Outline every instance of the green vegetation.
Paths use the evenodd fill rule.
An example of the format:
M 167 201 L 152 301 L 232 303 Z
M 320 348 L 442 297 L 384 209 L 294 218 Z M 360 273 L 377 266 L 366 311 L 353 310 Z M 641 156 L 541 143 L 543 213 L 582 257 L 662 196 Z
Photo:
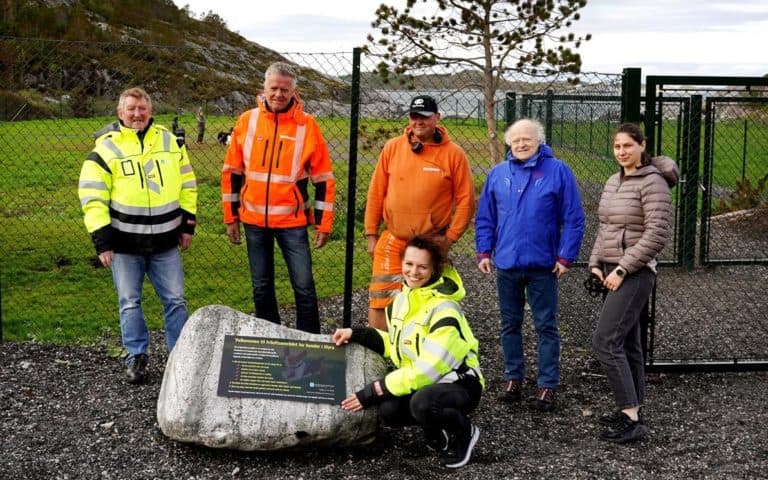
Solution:
M 7 339 L 67 343 L 119 342 L 116 298 L 108 270 L 94 267 L 95 254 L 84 225 L 75 187 L 83 159 L 92 146 L 92 133 L 114 119 L 110 116 L 84 119 L 0 122 L 0 137 L 5 148 L 0 149 L 0 188 L 3 193 L 0 203 L 0 247 L 4 253 L 2 273 L 3 336 Z M 215 133 L 228 130 L 235 118 L 210 115 L 204 145 L 191 143 L 188 148 L 199 182 L 198 228 L 191 250 L 184 254 L 187 296 L 192 311 L 207 304 L 225 304 L 246 312 L 252 309 L 249 274 L 244 244 L 239 246 L 229 244 L 221 221 L 219 177 L 225 147 L 216 143 Z M 334 234 L 327 247 L 313 252 L 315 276 L 320 297 L 340 295 L 343 290 L 348 184 L 349 120 L 342 117 L 319 119 L 332 153 L 337 181 Z M 599 188 L 616 169 L 609 143 L 611 127 L 585 123 L 557 126 L 553 143 L 557 155 L 568 163 L 582 184 Z M 353 286 L 364 289 L 369 279 L 370 261 L 362 241 L 364 200 L 378 154 L 385 141 L 402 130 L 404 122 L 362 119 L 356 187 Z M 717 134 L 735 137 L 729 150 L 718 146 L 714 176 L 716 185 L 737 191 L 748 186 L 742 179 L 742 165 L 749 178 L 756 178 L 761 168 L 755 160 L 759 152 L 749 149 L 745 160 L 736 146 L 743 135 L 734 125 L 733 131 L 721 126 Z M 478 193 L 492 164 L 487 154 L 484 125 L 447 119 L 444 124 L 470 157 Z M 161 328 L 161 309 L 150 284 L 146 283 L 145 307 L 151 328 Z M 292 292 L 280 254 L 276 256 L 279 303 L 293 304 Z M 454 251 L 455 255 L 473 255 L 473 232 L 471 227 Z M 178 117 L 189 138 L 194 135 L 195 125 L 192 113 Z M 157 116 L 157 122 L 169 126 L 172 116 L 165 113 Z M 595 207 L 596 198 L 583 198 L 589 211 Z M 675 157 L 674 146 L 664 146 L 664 151 Z M 335 323 L 342 319 L 323 319 Z
M 264 72 L 269 64 L 285 58 L 228 30 L 221 17 L 210 11 L 197 20 L 187 7 L 179 9 L 171 0 L 138 0 L 114 2 L 103 0 L 86 0 L 74 2 L 50 2 L 33 0 L 25 2 L 5 2 L 0 29 L 0 119 L 11 120 L 26 105 L 23 118 L 84 117 L 109 113 L 117 93 L 130 86 L 142 85 L 158 100 L 171 107 L 170 112 L 178 108 L 194 110 L 201 105 L 224 111 L 228 109 L 241 110 L 242 104 L 233 107 L 231 97 L 251 98 L 261 91 Z M 304 99 L 349 99 L 349 85 L 311 69 L 298 66 Z M 110 103 L 107 110 L 100 109 L 106 102 Z
M 730 212 L 755 208 L 768 203 L 768 199 L 766 199 L 766 188 L 768 180 L 768 174 L 756 181 L 754 185 L 748 177 L 736 182 L 736 189 L 727 196 L 727 198 L 719 200 L 714 210 L 715 215 Z

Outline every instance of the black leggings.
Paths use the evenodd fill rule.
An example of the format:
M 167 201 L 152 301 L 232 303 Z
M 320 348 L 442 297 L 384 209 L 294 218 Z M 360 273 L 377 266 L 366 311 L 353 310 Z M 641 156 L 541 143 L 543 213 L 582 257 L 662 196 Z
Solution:
M 452 383 L 439 383 L 430 385 L 412 394 L 387 400 L 381 403 L 379 407 L 380 417 L 384 423 L 391 426 L 420 425 L 425 431 L 444 430 L 453 435 L 469 432 L 470 428 L 470 422 L 466 415 L 475 410 L 479 402 L 482 391 L 481 385 L 476 377 L 467 376 L 463 381 Z

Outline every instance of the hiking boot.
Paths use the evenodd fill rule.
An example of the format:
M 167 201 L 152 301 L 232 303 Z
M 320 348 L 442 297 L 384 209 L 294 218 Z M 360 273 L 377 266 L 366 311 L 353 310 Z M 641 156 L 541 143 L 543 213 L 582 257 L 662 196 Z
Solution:
M 617 410 L 612 412 L 604 414 L 598 418 L 598 422 L 601 424 L 609 427 L 614 425 L 620 421 L 624 415 L 621 410 Z M 644 424 L 642 413 L 642 408 L 638 413 L 639 422 Z
M 517 380 L 509 380 L 506 385 L 505 389 L 499 397 L 499 401 L 510 403 L 519 402 L 522 397 L 522 385 L 521 381 Z
M 600 434 L 600 439 L 606 441 L 622 444 L 637 441 L 647 436 L 648 430 L 642 421 L 634 421 L 622 412 L 620 418 L 610 427 Z
M 146 380 L 147 374 L 147 368 L 148 358 L 146 354 L 139 354 L 132 357 L 128 362 L 125 372 L 128 383 L 135 384 L 141 384 Z
M 452 462 L 445 465 L 448 468 L 461 468 L 469 462 L 471 455 L 479 437 L 480 432 L 479 428 L 472 425 L 470 425 L 470 430 L 464 435 L 457 436 L 455 440 L 455 457 Z
M 555 406 L 555 390 L 550 388 L 539 388 L 536 395 L 535 400 L 535 408 L 541 411 L 546 412 L 550 412 L 554 410 Z
M 449 450 L 449 435 L 444 429 L 424 429 L 425 443 L 429 449 L 438 453 L 443 453 Z

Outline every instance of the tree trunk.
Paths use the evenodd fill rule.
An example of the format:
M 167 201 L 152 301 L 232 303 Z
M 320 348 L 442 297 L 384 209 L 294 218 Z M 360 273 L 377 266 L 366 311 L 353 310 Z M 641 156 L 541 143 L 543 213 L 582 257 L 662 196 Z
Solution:
M 494 94 L 495 90 L 493 83 L 492 73 L 485 73 L 484 92 L 485 117 L 487 128 L 489 152 L 494 165 L 500 163 L 503 159 L 503 152 L 502 141 L 498 138 L 496 117 L 495 112 Z

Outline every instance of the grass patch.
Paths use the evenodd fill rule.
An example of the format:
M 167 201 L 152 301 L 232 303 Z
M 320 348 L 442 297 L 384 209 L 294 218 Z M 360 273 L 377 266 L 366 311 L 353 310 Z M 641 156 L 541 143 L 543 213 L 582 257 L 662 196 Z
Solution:
M 93 146 L 93 133 L 114 120 L 111 116 L 85 119 L 39 120 L 0 123 L 0 190 L 0 243 L 4 256 L 0 278 L 2 289 L 2 323 L 4 339 L 64 343 L 119 342 L 117 303 L 109 270 L 92 266 L 96 255 L 82 221 L 82 214 L 77 196 L 77 182 L 82 161 Z M 226 147 L 217 143 L 216 133 L 230 130 L 235 117 L 210 115 L 207 119 L 206 141 L 202 144 L 190 143 L 187 148 L 199 182 L 198 228 L 191 250 L 183 255 L 186 277 L 186 294 L 191 311 L 208 304 L 224 304 L 243 311 L 253 310 L 245 246 L 230 245 L 225 235 L 220 204 L 220 173 Z M 313 252 L 314 273 L 320 298 L 343 294 L 345 244 L 349 189 L 349 119 L 335 117 L 318 119 L 329 146 L 337 180 L 334 232 L 328 245 Z M 585 122 L 558 126 L 553 144 L 556 155 L 567 163 L 580 181 L 600 185 L 616 170 L 610 146 L 611 127 Z M 359 153 L 355 202 L 350 212 L 355 216 L 353 288 L 364 288 L 369 280 L 370 262 L 362 239 L 365 196 L 381 148 L 387 139 L 402 131 L 406 120 L 390 121 L 362 118 L 366 130 Z M 721 122 L 716 133 L 714 182 L 725 188 L 734 188 L 743 175 L 750 177 L 765 173 L 765 163 L 758 148 L 742 149 L 743 127 L 739 122 Z M 489 158 L 486 127 L 467 121 L 445 120 L 450 136 L 466 150 L 472 166 L 477 193 L 494 163 Z M 277 298 L 282 305 L 293 303 L 293 295 L 281 254 L 276 255 Z M 161 328 L 161 308 L 151 286 L 147 281 L 144 307 L 151 328 Z M 456 255 L 473 254 L 473 231 L 471 227 L 454 250 Z M 179 123 L 186 130 L 188 140 L 196 137 L 196 123 L 192 114 L 179 115 Z M 675 157 L 675 135 L 664 133 L 664 151 Z M 172 114 L 157 116 L 158 123 L 170 126 Z M 664 128 L 675 133 L 676 126 L 670 121 Z M 595 198 L 583 198 L 585 203 L 597 203 Z

